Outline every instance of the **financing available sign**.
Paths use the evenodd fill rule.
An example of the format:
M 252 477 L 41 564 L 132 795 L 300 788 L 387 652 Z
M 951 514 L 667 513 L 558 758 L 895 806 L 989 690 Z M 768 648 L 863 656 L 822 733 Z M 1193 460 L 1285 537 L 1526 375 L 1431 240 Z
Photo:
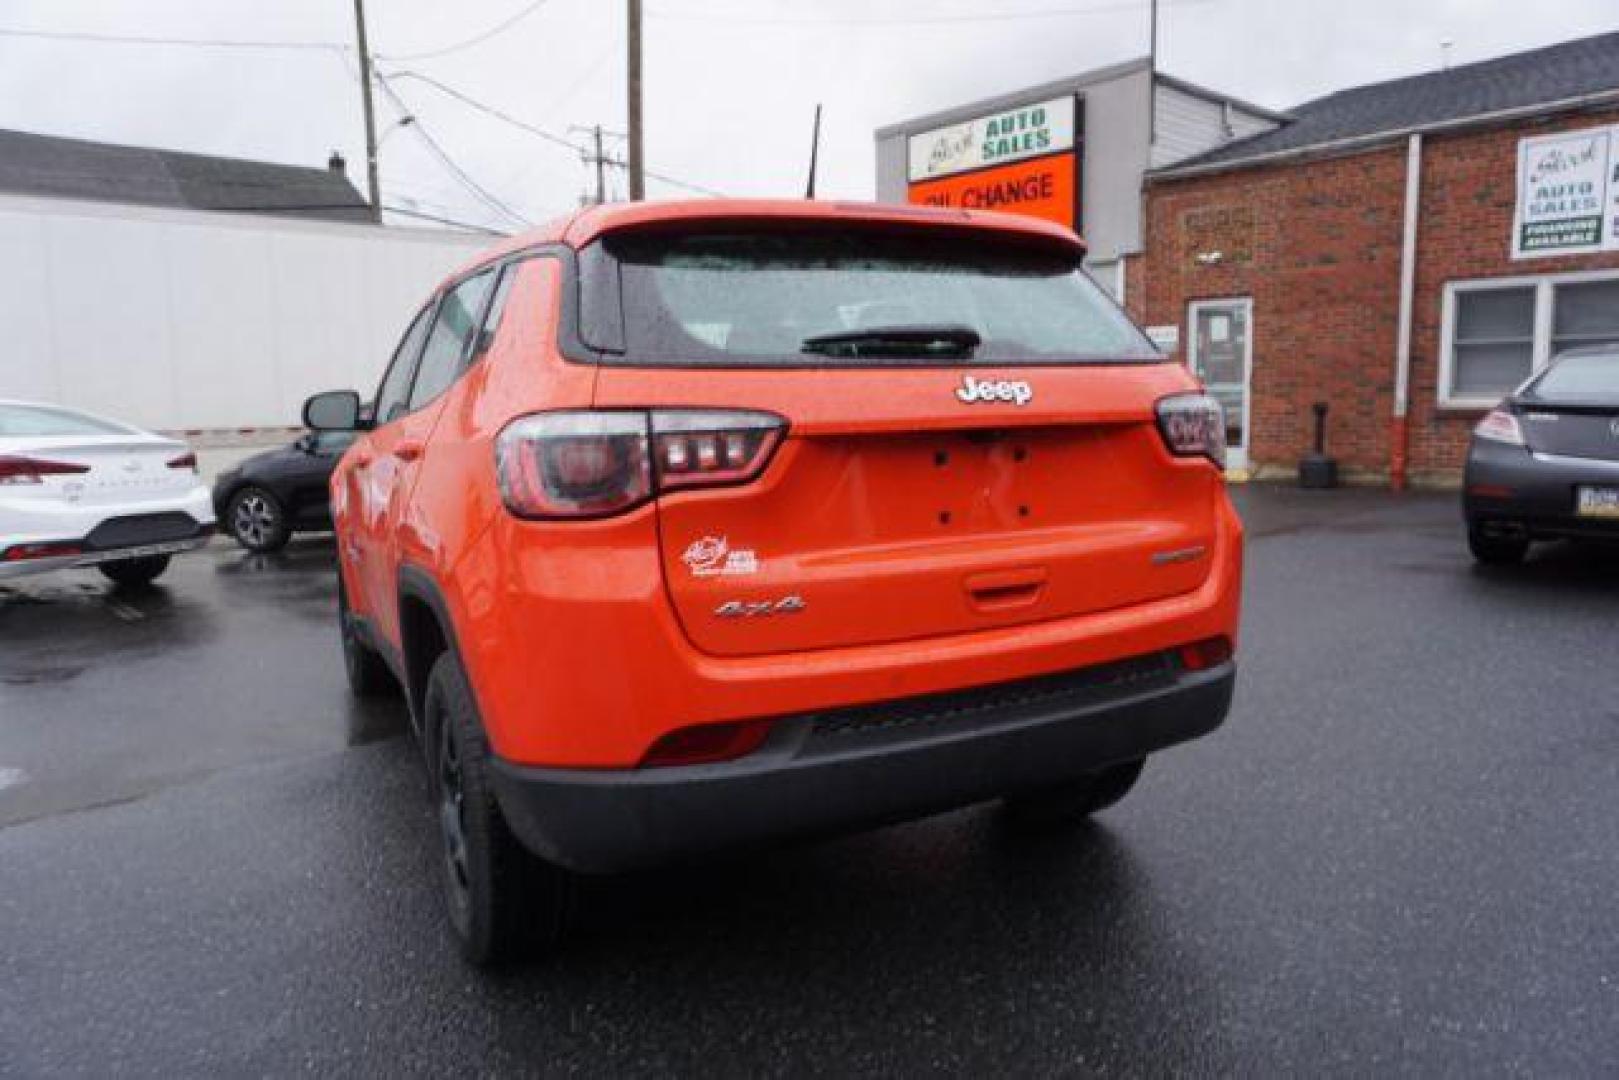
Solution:
M 1512 254 L 1513 259 L 1619 251 L 1619 125 L 1519 140 L 1516 208 L 1513 225 Z

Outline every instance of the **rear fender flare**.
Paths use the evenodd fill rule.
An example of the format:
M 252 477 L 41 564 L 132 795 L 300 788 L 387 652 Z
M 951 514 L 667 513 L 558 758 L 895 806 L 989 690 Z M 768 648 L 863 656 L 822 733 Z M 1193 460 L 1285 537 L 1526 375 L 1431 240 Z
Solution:
M 488 740 L 477 698 L 477 688 L 473 684 L 457 636 L 449 604 L 436 580 L 422 567 L 406 564 L 399 569 L 398 596 L 402 616 L 400 622 L 400 667 L 412 724 L 421 739 L 422 750 L 431 768 L 434 764 L 432 758 L 437 742 L 437 732 L 428 730 L 423 710 L 428 678 L 434 658 L 442 651 L 450 652 L 467 676 L 476 722 Z M 415 618 L 407 620 L 402 614 L 416 604 L 424 606 L 431 615 L 434 627 L 422 627 Z M 434 642 L 423 639 L 424 631 L 436 630 L 442 649 L 433 648 Z

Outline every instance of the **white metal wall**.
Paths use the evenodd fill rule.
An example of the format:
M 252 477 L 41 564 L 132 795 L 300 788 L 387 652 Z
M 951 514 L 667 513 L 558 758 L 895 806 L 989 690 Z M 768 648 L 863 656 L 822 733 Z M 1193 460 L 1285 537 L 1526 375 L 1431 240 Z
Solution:
M 355 388 L 368 396 L 411 313 L 443 277 L 490 241 L 442 232 L 0 196 L 0 398 L 54 401 L 166 430 L 296 426 L 304 397 L 320 389 Z
M 1151 168 L 1164 167 L 1213 149 L 1235 139 L 1245 138 L 1275 128 L 1277 122 L 1235 106 L 1228 107 L 1219 102 L 1183 91 L 1176 86 L 1160 84 L 1156 97 L 1155 143 L 1151 155 Z

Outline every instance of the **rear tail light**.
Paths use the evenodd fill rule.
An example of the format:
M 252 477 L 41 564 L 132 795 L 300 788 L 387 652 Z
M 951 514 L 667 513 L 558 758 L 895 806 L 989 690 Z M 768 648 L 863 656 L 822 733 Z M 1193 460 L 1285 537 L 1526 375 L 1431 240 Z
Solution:
M 1525 441 L 1521 426 L 1516 416 L 1505 408 L 1496 408 L 1481 419 L 1474 429 L 1474 434 L 1479 438 L 1524 447 Z
M 684 728 L 668 733 L 655 742 L 642 759 L 641 767 L 661 767 L 710 763 L 736 759 L 754 751 L 764 742 L 772 726 L 767 719 L 706 724 Z
M 1224 636 L 1219 636 L 1202 640 L 1182 647 L 1179 651 L 1183 667 L 1190 672 L 1204 671 L 1225 663 L 1233 657 L 1234 651 L 1231 639 Z
M 1226 439 L 1223 409 L 1217 400 L 1207 394 L 1191 393 L 1171 396 L 1159 400 L 1156 407 L 1158 426 L 1167 447 L 1173 455 L 1187 457 L 1205 457 L 1224 468 L 1226 453 Z
M 748 412 L 666 410 L 652 413 L 654 460 L 660 491 L 743 482 L 758 476 L 777 444 L 784 425 L 782 419 L 766 413 Z
M 169 469 L 181 470 L 198 471 L 198 462 L 195 453 L 189 451 L 170 460 L 166 464 Z
M 84 553 L 82 545 L 76 542 L 64 541 L 20 544 L 12 546 L 6 549 L 0 558 L 0 562 L 17 562 L 38 559 L 77 555 Z
M 513 421 L 497 439 L 497 470 L 503 499 L 512 513 L 525 518 L 557 519 L 604 517 L 626 511 L 668 490 L 744 483 L 760 475 L 785 431 L 785 421 L 771 414 L 747 411 L 689 410 L 575 411 L 538 414 Z
M 54 475 L 75 475 L 90 472 L 89 466 L 72 463 L 36 459 L 18 456 L 0 455 L 0 485 L 27 485 L 43 483 L 43 477 Z

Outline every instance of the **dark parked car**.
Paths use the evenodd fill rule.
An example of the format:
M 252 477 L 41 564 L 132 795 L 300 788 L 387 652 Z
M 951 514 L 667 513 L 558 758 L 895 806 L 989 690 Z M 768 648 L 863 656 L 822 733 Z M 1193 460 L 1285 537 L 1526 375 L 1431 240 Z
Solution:
M 220 528 L 252 552 L 271 552 L 284 546 L 294 532 L 331 529 L 328 482 L 337 461 L 355 438 L 354 432 L 308 432 L 292 444 L 252 456 L 218 477 L 212 493 Z
M 1523 559 L 1532 541 L 1553 538 L 1619 539 L 1619 344 L 1570 349 L 1511 395 L 1477 425 L 1468 454 L 1464 484 L 1464 505 L 1470 549 L 1484 563 L 1514 563 Z

